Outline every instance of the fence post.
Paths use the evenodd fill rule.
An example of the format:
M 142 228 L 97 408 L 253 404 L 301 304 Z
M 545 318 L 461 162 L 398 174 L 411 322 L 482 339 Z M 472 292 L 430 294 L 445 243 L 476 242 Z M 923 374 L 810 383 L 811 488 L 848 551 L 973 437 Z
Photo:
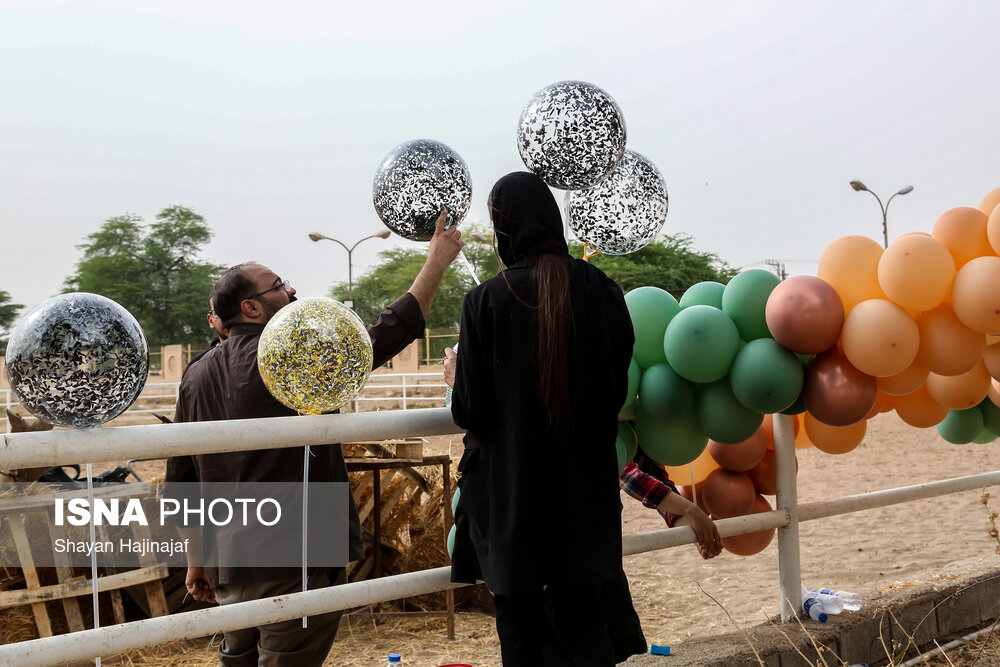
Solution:
M 796 466 L 794 440 L 794 416 L 779 414 L 773 414 L 773 426 L 776 463 L 777 509 L 788 512 L 789 521 L 786 526 L 778 528 L 778 540 L 781 620 L 786 623 L 797 614 L 801 592 L 800 588 L 801 580 L 796 477 Z
M 402 386 L 403 402 L 402 406 L 403 410 L 407 410 L 407 381 L 406 383 L 407 375 L 403 373 L 402 378 Z
M 430 341 L 431 333 L 429 328 L 425 328 L 425 366 L 430 365 Z

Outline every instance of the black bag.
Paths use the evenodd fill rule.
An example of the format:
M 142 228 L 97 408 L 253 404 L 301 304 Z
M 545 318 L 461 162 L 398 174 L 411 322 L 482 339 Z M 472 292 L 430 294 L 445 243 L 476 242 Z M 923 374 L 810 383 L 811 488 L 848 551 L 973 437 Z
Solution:
M 39 478 L 38 482 L 52 484 L 66 490 L 87 489 L 87 479 L 80 479 L 80 466 L 75 464 L 56 466 L 50 469 Z M 101 472 L 93 477 L 93 486 L 98 486 L 112 484 L 121 484 L 126 483 L 126 479 L 130 472 L 128 468 L 119 465 L 115 470 Z M 68 468 L 74 470 L 74 476 L 70 477 L 64 469 Z

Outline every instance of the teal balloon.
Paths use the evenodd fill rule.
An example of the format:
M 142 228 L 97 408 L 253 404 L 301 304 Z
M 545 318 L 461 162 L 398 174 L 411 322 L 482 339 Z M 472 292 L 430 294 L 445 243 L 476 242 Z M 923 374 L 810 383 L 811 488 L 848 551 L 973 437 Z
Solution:
M 655 461 L 661 464 L 674 466 L 687 464 L 696 459 L 707 446 L 708 438 L 699 428 L 692 412 L 673 419 L 664 419 L 650 415 L 643 410 L 640 402 L 635 421 L 635 428 L 638 441 L 644 452 Z
M 449 558 L 452 557 L 453 552 L 455 543 L 456 535 L 456 526 L 452 525 L 450 530 L 447 536 L 446 543 L 446 547 Z
M 979 444 L 984 444 L 991 443 L 998 437 L 988 430 L 984 428 L 980 433 L 973 441 L 974 443 Z
M 727 374 L 740 345 L 739 333 L 733 321 L 723 312 L 710 306 L 696 305 L 680 311 L 669 323 L 663 341 L 666 360 L 677 374 L 691 382 L 702 383 L 714 382 Z
M 806 407 L 800 395 L 796 399 L 790 406 L 780 411 L 781 414 L 790 415 L 795 415 L 803 413 L 806 411 Z
M 618 422 L 618 434 L 616 440 L 616 449 L 618 464 L 618 473 L 621 474 L 627 464 L 631 462 L 634 458 L 637 450 L 637 439 L 636 434 L 632 427 L 626 422 Z
M 457 507 L 459 502 L 460 496 L 461 495 L 460 488 L 456 487 L 451 503 L 452 515 L 454 517 L 457 511 Z
M 633 357 L 641 367 L 646 368 L 666 361 L 663 346 L 664 333 L 670 321 L 680 310 L 679 304 L 671 294 L 657 287 L 646 286 L 633 289 L 624 297 L 631 318 L 636 340 L 633 349 Z
M 627 382 L 627 397 L 625 402 L 619 412 L 626 412 L 632 408 L 636 399 L 640 385 L 641 371 L 634 358 L 630 360 L 628 371 Z
M 948 442 L 955 444 L 964 444 L 971 443 L 982 431 L 984 426 L 982 413 L 978 407 L 964 410 L 951 410 L 944 420 L 935 426 L 939 435 Z
M 765 320 L 765 308 L 768 298 L 775 287 L 780 283 L 780 279 L 771 272 L 760 269 L 751 269 L 740 273 L 733 278 L 725 288 L 722 301 L 722 309 L 736 325 L 743 340 L 748 341 L 771 336 Z
M 687 289 L 681 297 L 679 301 L 680 308 L 683 309 L 695 305 L 704 305 L 713 307 L 722 310 L 722 297 L 725 289 L 725 285 L 712 281 L 704 281 L 694 285 Z
M 739 350 L 730 369 L 730 386 L 737 400 L 748 409 L 762 413 L 775 413 L 790 407 L 798 397 L 802 390 L 804 375 L 803 365 L 794 354 L 769 338 L 760 338 L 751 341 Z
M 711 439 L 724 444 L 737 444 L 750 438 L 761 426 L 764 414 L 749 409 L 739 402 L 731 389 L 728 379 L 723 379 L 699 388 L 694 407 L 694 414 L 698 428 Z
M 984 423 L 984 427 L 995 436 L 1000 436 L 1000 407 L 996 406 L 989 398 L 985 398 L 978 406 L 983 415 Z
M 695 387 L 693 383 L 681 377 L 666 363 L 659 363 L 652 366 L 643 373 L 639 388 L 639 400 L 643 409 L 652 415 L 665 419 L 677 417 L 690 411 L 693 405 L 695 396 Z

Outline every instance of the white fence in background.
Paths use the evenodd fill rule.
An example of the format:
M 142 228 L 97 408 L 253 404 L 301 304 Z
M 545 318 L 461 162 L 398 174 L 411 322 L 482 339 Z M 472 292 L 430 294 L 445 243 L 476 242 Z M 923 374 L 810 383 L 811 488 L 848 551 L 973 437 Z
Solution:
M 12 469 L 81 461 L 123 460 L 137 456 L 152 457 L 282 447 L 460 433 L 446 408 L 161 425 L 122 426 L 113 428 L 5 434 L 0 452 L 0 469 Z M 23 666 L 61 664 L 206 635 L 455 588 L 446 567 L 357 582 L 329 588 L 172 615 L 0 646 L 0 663 Z M 772 528 L 778 528 L 779 576 L 778 595 L 783 620 L 789 620 L 796 612 L 790 601 L 799 599 L 800 572 L 797 523 L 1000 484 L 1000 471 L 797 505 L 792 417 L 776 414 L 774 424 L 778 487 L 776 511 L 716 521 L 720 534 L 725 537 Z M 693 543 L 692 528 L 685 526 L 624 537 L 624 554 L 629 555 Z

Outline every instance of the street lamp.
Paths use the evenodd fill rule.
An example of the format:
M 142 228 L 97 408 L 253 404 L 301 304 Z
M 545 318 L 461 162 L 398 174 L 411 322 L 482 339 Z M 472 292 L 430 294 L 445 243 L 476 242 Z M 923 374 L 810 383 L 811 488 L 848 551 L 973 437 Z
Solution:
M 349 297 L 345 305 L 353 309 L 354 305 L 353 298 L 352 253 L 357 246 L 364 241 L 373 238 L 387 239 L 390 235 L 389 229 L 383 229 L 377 233 L 364 237 L 349 247 L 341 241 L 316 232 L 307 234 L 311 240 L 315 242 L 322 240 L 328 240 L 339 244 L 348 252 L 348 277 Z
M 883 215 L 883 226 L 884 246 L 886 249 L 888 245 L 887 228 L 887 213 L 888 207 L 894 197 L 898 195 L 903 195 L 907 194 L 913 190 L 913 186 L 905 186 L 895 193 L 886 201 L 885 206 L 877 195 L 861 182 L 857 180 L 852 180 L 849 185 L 856 191 L 866 191 L 870 193 L 875 197 L 879 204 Z

